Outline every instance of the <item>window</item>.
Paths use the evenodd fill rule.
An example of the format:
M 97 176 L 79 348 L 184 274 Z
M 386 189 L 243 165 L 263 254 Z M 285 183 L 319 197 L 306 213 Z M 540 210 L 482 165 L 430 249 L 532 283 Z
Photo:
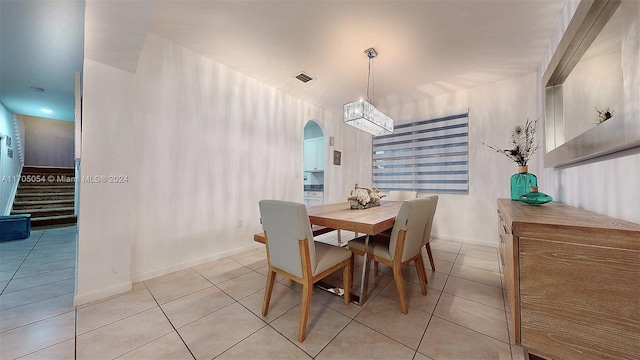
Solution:
M 468 113 L 399 125 L 395 127 L 393 134 L 373 138 L 373 186 L 384 192 L 392 190 L 412 190 L 420 192 L 439 193 L 469 193 L 468 170 Z

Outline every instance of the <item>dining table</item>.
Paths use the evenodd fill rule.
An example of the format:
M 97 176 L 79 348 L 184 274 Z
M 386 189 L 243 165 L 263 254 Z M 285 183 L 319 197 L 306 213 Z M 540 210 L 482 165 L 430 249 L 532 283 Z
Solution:
M 370 236 L 375 235 L 392 228 L 402 203 L 401 201 L 388 201 L 382 200 L 380 205 L 364 209 L 351 209 L 349 202 L 332 203 L 328 204 L 313 206 L 307 208 L 310 224 L 321 229 L 314 231 L 314 237 L 318 231 L 326 232 L 326 229 L 336 229 L 339 237 L 340 230 L 351 231 L 365 236 L 365 252 L 363 261 L 362 274 L 360 286 L 360 296 L 354 296 L 354 302 L 360 305 L 365 303 L 367 296 L 370 262 L 368 255 L 368 244 Z M 254 240 L 260 242 L 264 243 L 264 233 L 259 233 L 254 235 Z

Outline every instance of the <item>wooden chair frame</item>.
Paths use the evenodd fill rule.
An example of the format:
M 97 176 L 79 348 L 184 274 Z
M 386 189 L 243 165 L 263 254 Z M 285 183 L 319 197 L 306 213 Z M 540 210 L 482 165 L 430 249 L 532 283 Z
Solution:
M 420 252 L 415 256 L 403 262 L 402 261 L 402 255 L 406 234 L 406 230 L 400 230 L 398 236 L 393 260 L 389 260 L 384 258 L 379 257 L 370 253 L 368 254 L 374 262 L 374 267 L 379 263 L 392 267 L 396 286 L 400 297 L 400 305 L 402 313 L 407 314 L 408 308 L 404 287 L 402 273 L 402 268 L 413 261 L 415 263 L 417 274 L 420 280 L 421 291 L 423 296 L 427 294 L 427 278 L 423 260 Z M 364 252 L 354 248 L 350 248 L 353 254 L 364 256 Z
M 301 278 L 271 265 L 268 244 L 268 237 L 266 232 L 264 232 L 265 243 L 267 246 L 267 258 L 269 267 L 262 311 L 263 316 L 267 316 L 276 275 L 279 274 L 300 284 L 303 286 L 302 294 L 300 320 L 298 335 L 298 341 L 303 342 L 306 336 L 306 330 L 311 302 L 311 298 L 314 284 L 339 269 L 344 267 L 343 271 L 344 293 L 344 304 L 348 305 L 350 301 L 350 289 L 352 285 L 353 261 L 353 255 L 349 258 L 341 262 L 317 275 L 313 276 L 311 266 L 308 239 L 299 240 L 299 244 L 303 277 Z

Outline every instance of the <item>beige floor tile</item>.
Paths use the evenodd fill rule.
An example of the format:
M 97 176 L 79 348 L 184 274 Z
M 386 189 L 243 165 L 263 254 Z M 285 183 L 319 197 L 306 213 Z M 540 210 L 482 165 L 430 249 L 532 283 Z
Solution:
M 408 303 L 409 311 L 416 309 L 431 314 L 434 310 L 441 293 L 441 292 L 435 289 L 427 289 L 427 295 L 422 295 L 420 285 L 415 283 L 409 283 L 405 282 L 405 295 Z M 397 302 L 397 308 L 400 309 L 399 302 L 399 295 L 394 281 L 385 287 L 378 295 L 386 297 Z
M 39 350 L 73 338 L 75 330 L 75 313 L 72 311 L 67 313 L 60 315 L 4 332 L 0 334 L 0 359 L 13 359 Z
M 433 359 L 428 357 L 418 352 L 417 352 L 414 357 L 413 360 L 435 360 Z
M 298 333 L 300 317 L 300 306 L 298 306 L 288 312 L 271 323 L 271 326 L 294 343 L 308 354 L 315 357 L 352 319 L 329 308 L 317 302 L 312 302 L 309 314 L 306 332 L 306 337 L 303 343 L 298 343 Z
M 78 305 L 77 306 L 78 309 L 93 305 L 109 300 L 122 296 L 127 295 L 140 290 L 147 289 L 146 285 L 142 282 L 132 283 L 132 288 L 130 291 L 113 295 L 94 301 L 91 302 Z
M 513 345 L 511 345 L 511 350 L 512 360 L 528 360 L 528 356 L 525 356 L 525 352 L 523 348 L 519 346 Z
M 393 276 L 388 275 L 381 272 L 376 277 L 373 273 L 373 263 L 371 263 L 369 278 L 368 289 L 368 296 L 371 297 L 379 292 L 386 287 L 389 283 L 393 281 Z M 357 295 L 360 295 L 360 290 L 362 275 L 362 266 L 357 266 L 355 267 L 352 292 Z
M 477 244 L 469 243 L 464 243 L 462 246 L 462 250 L 467 249 L 473 249 L 491 252 L 496 252 L 498 247 L 498 243 L 496 242 L 495 246 L 489 246 Z
M 506 323 L 506 315 L 504 310 L 500 310 L 475 302 L 451 295 L 443 293 L 440 298 L 435 310 L 434 315 L 489 336 L 506 343 L 509 341 Z
M 0 311 L 0 332 L 2 332 L 55 316 L 74 310 L 73 303 L 73 293 L 69 293 L 41 301 L 31 303 L 5 310 Z
M 65 294 L 74 292 L 75 288 L 75 279 L 69 279 L 45 285 L 29 288 L 22 290 L 9 293 L 3 293 L 0 297 L 0 310 L 5 310 L 10 308 L 27 304 L 54 297 Z
M 454 264 L 454 263 L 437 259 L 434 259 L 434 262 L 436 269 L 435 271 L 438 272 L 445 274 L 450 274 L 451 271 Z M 429 268 L 430 270 L 430 264 L 429 266 L 428 264 Z M 427 266 L 426 263 L 425 266 Z
M 237 300 L 241 299 L 265 288 L 266 284 L 266 277 L 258 273 L 251 271 L 251 272 L 217 284 L 218 287 L 227 294 Z
M 187 324 L 199 319 L 224 307 L 229 305 L 235 301 L 216 287 L 210 287 L 162 305 L 161 307 L 175 328 L 179 328 Z
M 13 272 L 17 271 L 20 266 L 22 265 L 23 261 L 18 259 L 17 260 L 3 261 L 0 264 L 0 271 L 5 272 Z
M 193 357 L 185 345 L 175 331 L 168 334 L 158 339 L 140 347 L 117 358 L 118 359 L 128 359 L 132 360 L 151 359 L 192 360 Z
M 174 281 L 177 279 L 190 275 L 193 275 L 197 272 L 192 268 L 187 268 L 182 270 L 177 271 L 167 274 L 150 279 L 144 281 L 145 285 L 148 287 L 160 285 L 160 284 Z
M 219 266 L 226 263 L 233 262 L 234 262 L 234 260 L 227 257 L 223 258 L 214 260 L 194 266 L 193 265 L 192 269 L 198 272 L 200 272 L 212 267 L 217 266 Z
M 6 293 L 17 291 L 48 284 L 64 280 L 75 278 L 75 268 L 72 267 L 59 270 L 51 271 L 46 273 L 16 278 L 12 279 L 3 292 Z
M 456 261 L 456 265 L 460 265 L 473 267 L 480 268 L 486 270 L 492 271 L 499 272 L 499 267 L 498 263 L 497 258 L 493 260 L 488 260 L 475 257 L 465 256 L 458 256 Z
M 251 257 L 255 255 L 259 255 L 262 254 L 266 256 L 266 248 L 262 243 L 260 246 L 250 250 L 230 256 L 227 258 L 237 261 L 244 258 Z
M 43 349 L 29 354 L 24 357 L 21 357 L 20 360 L 67 360 L 75 358 L 75 338 L 73 338 L 62 342 Z
M 222 263 L 215 266 L 210 267 L 200 271 L 199 270 L 200 274 L 210 281 L 212 283 L 216 285 L 220 283 L 237 277 L 248 273 L 253 271 L 251 269 L 233 260 L 228 262 Z
M 60 261 L 37 265 L 22 267 L 17 271 L 14 278 L 20 278 L 33 275 L 44 274 L 54 271 L 72 268 L 75 269 L 75 262 L 68 260 Z
M 508 344 L 466 328 L 434 316 L 431 320 L 420 345 L 418 351 L 433 359 L 467 359 L 490 360 L 511 360 L 510 348 Z
M 427 284 L 429 288 L 431 288 L 442 291 L 449 276 L 446 274 L 441 273 L 436 271 L 431 271 L 429 268 L 426 272 L 428 282 Z
M 151 285 L 145 282 L 150 292 L 159 304 L 163 304 L 206 288 L 213 286 L 209 281 L 196 272 L 161 283 Z
M 122 355 L 172 332 L 173 328 L 160 309 L 154 308 L 84 334 L 77 337 L 77 359 L 112 359 Z
M 482 250 L 473 248 L 469 248 L 463 247 L 460 252 L 460 255 L 478 258 L 493 261 L 498 261 L 498 256 L 497 249 L 489 250 Z
M 447 244 L 446 242 L 442 241 L 435 241 L 431 240 L 430 243 L 432 250 L 436 250 L 441 251 L 457 254 L 460 250 L 461 246 L 459 245 L 455 245 Z
M 502 287 L 501 280 L 499 271 L 491 271 L 478 268 L 456 264 L 453 267 L 450 275 L 466 279 L 497 287 Z
M 453 263 L 458 255 L 454 253 L 445 251 L 435 250 L 432 249 L 433 258 L 439 260 L 445 261 Z M 430 266 L 429 262 L 428 255 L 423 257 L 424 259 L 425 265 Z M 422 251 L 425 252 L 426 254 L 426 251 Z
M 249 256 L 240 258 L 234 260 L 239 263 L 249 268 L 254 270 L 268 265 L 266 253 L 262 252 Z
M 293 344 L 283 336 L 268 326 L 261 329 L 222 354 L 217 359 L 266 359 L 278 359 L 282 360 L 287 359 L 311 359 L 311 357 Z
M 323 291 L 319 291 L 313 294 L 312 301 L 317 302 L 329 307 L 334 310 L 339 312 L 344 315 L 350 318 L 354 318 L 362 309 L 362 307 L 352 302 L 348 305 L 344 305 L 344 301 L 342 297 L 337 296 L 331 293 Z
M 267 316 L 262 316 L 262 309 L 264 297 L 264 289 L 254 293 L 238 301 L 257 316 L 267 322 L 271 322 L 283 314 L 300 304 L 301 300 L 301 293 L 295 291 L 285 286 L 275 282 L 273 289 Z M 313 300 L 315 295 L 311 295 Z
M 234 303 L 183 327 L 178 330 L 182 338 L 197 359 L 211 359 L 217 356 L 266 325 L 266 323 L 240 305 L 236 303 Z M 265 345 L 263 342 L 259 348 Z
M 77 309 L 77 334 L 83 334 L 101 327 L 115 322 L 156 307 L 157 304 L 147 289 L 143 289 L 138 291 L 132 292 L 89 306 Z
M 491 286 L 453 276 L 450 276 L 444 289 L 444 292 L 499 309 L 504 311 L 504 305 L 503 292 L 501 288 Z
M 372 299 L 367 303 L 362 311 L 356 316 L 355 320 L 375 330 L 412 349 L 416 350 L 429 321 L 431 314 L 415 309 L 409 308 L 408 314 L 402 314 L 400 309 L 399 302 L 390 299 L 380 295 Z
M 326 348 L 322 350 L 316 358 L 320 360 L 347 359 L 392 359 L 396 360 L 413 358 L 415 351 L 370 328 L 352 320 L 347 326 L 336 338 L 332 340 Z
M 0 281 L 7 281 L 11 279 L 15 274 L 16 271 L 14 270 L 10 270 L 12 271 L 0 271 Z

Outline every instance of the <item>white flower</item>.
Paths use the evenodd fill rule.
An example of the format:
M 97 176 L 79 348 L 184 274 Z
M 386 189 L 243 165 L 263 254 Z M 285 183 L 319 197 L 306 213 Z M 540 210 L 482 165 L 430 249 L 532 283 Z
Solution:
M 364 205 L 368 204 L 371 199 L 367 190 L 366 189 L 362 189 L 358 188 L 360 189 L 356 189 L 355 194 L 357 200 L 363 205 Z

